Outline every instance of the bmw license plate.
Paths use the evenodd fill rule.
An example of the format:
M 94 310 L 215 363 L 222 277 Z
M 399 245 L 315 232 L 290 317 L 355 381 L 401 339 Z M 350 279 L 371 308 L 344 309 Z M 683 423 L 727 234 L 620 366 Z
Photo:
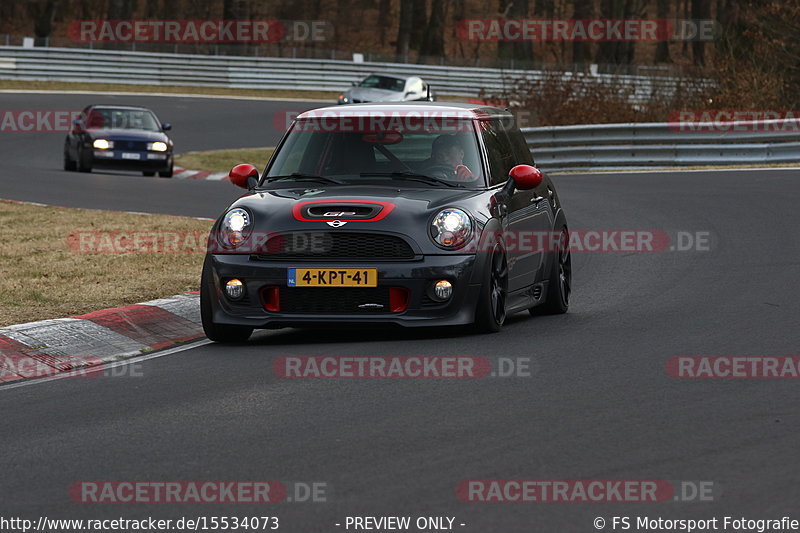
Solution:
M 311 268 L 289 268 L 287 282 L 288 287 L 377 287 L 377 269 L 340 268 L 336 269 L 328 268 L 323 269 Z
M 139 153 L 133 153 L 123 152 L 121 155 L 122 159 L 139 160 L 141 156 Z

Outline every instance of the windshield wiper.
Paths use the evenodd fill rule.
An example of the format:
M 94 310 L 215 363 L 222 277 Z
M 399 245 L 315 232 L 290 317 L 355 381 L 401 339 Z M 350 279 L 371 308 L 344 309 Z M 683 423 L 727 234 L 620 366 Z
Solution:
M 293 174 L 282 176 L 271 176 L 266 178 L 265 183 L 269 183 L 274 181 L 293 180 L 299 181 L 300 180 L 311 180 L 332 183 L 343 185 L 347 183 L 344 181 L 329 177 L 324 176 L 300 173 L 291 173 Z
M 463 185 L 451 182 L 438 178 L 414 172 L 403 171 L 401 172 L 367 172 L 359 174 L 362 177 L 368 177 L 372 176 L 377 177 L 388 177 L 393 179 L 412 180 L 432 184 L 443 184 L 450 187 L 456 187 L 463 188 Z

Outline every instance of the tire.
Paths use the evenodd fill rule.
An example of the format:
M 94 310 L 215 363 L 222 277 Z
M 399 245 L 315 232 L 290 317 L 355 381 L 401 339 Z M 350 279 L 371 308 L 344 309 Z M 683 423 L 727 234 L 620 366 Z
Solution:
M 155 175 L 155 171 L 143 171 L 142 174 L 147 177 L 151 177 Z
M 91 160 L 84 153 L 82 148 L 78 150 L 77 157 L 78 157 L 77 166 L 77 171 L 88 173 L 92 171 Z
M 173 175 L 173 167 L 171 166 L 165 171 L 159 171 L 158 173 L 159 177 L 164 178 L 171 178 Z
M 571 256 L 569 248 L 569 233 L 566 226 L 562 226 L 560 232 L 558 250 L 553 253 L 546 299 L 544 303 L 529 310 L 532 315 L 543 315 L 562 314 L 566 313 L 569 307 L 572 280 L 571 273 Z
M 207 260 L 204 264 L 201 280 L 200 297 L 201 319 L 204 332 L 207 337 L 211 340 L 218 343 L 228 344 L 243 343 L 247 341 L 253 331 L 252 327 L 218 324 L 213 322 L 213 314 L 211 300 L 211 292 L 213 289 L 213 282 Z
M 77 163 L 69 157 L 68 145 L 65 143 L 64 149 L 63 162 L 63 169 L 66 171 L 77 171 Z
M 495 246 L 481 289 L 477 307 L 475 325 L 481 333 L 495 333 L 500 331 L 506 317 L 506 304 L 508 284 L 508 267 L 505 253 L 499 246 Z

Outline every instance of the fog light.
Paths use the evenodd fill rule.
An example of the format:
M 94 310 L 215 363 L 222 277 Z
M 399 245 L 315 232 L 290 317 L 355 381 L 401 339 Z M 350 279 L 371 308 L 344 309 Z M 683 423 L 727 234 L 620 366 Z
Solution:
M 445 280 L 440 280 L 435 283 L 434 288 L 434 296 L 436 300 L 443 301 L 447 300 L 451 297 L 452 293 L 452 285 L 449 281 Z
M 226 293 L 229 298 L 234 300 L 241 298 L 244 294 L 244 286 L 242 282 L 238 279 L 232 279 L 227 282 L 225 286 Z

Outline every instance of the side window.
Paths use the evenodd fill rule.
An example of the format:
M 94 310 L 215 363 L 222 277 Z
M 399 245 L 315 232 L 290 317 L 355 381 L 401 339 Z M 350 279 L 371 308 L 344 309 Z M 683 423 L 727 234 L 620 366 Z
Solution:
M 309 150 L 309 143 L 312 138 L 312 133 L 308 132 L 292 134 L 281 149 L 277 157 L 270 170 L 270 175 L 287 175 L 297 172 L 315 173 L 315 165 L 316 161 L 313 156 L 318 154 L 320 150 Z M 312 157 L 307 156 L 311 153 Z
M 503 183 L 508 180 L 508 174 L 510 170 L 516 163 L 516 158 L 511 144 L 499 120 L 497 119 L 479 121 L 480 131 L 486 148 L 489 161 L 490 179 L 490 184 L 495 185 Z
M 506 131 L 513 150 L 516 161 L 516 164 L 521 164 L 534 165 L 534 159 L 523 134 L 517 126 L 508 123 Z

